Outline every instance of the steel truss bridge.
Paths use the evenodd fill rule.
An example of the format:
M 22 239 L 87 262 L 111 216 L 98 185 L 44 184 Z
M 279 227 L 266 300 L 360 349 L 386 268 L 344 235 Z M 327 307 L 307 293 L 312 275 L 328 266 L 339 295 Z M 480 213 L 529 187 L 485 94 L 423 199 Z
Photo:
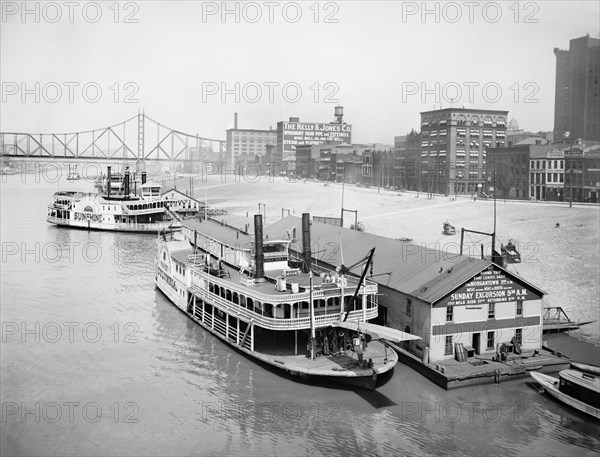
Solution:
M 15 159 L 29 161 L 110 161 L 143 163 L 147 161 L 181 162 L 190 161 L 219 161 L 225 158 L 226 150 L 226 142 L 221 140 L 208 139 L 169 128 L 143 113 L 138 114 L 118 124 L 93 130 L 70 133 L 42 133 L 38 134 L 28 133 L 0 132 L 0 154 L 3 159 Z

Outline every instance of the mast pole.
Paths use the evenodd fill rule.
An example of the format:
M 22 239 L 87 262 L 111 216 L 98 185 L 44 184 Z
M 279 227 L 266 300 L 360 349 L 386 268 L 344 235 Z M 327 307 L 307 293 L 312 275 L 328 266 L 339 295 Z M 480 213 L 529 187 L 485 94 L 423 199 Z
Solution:
M 343 246 L 341 238 L 341 233 L 338 233 L 339 238 L 340 250 L 341 259 L 340 278 L 341 299 L 340 302 L 340 320 L 345 320 L 345 308 L 344 295 L 345 291 L 344 282 L 344 265 Z M 343 208 L 342 210 L 342 216 L 343 214 Z
M 344 198 L 345 178 L 345 161 L 344 163 L 342 181 L 342 192 L 341 205 L 341 209 L 340 226 L 343 227 L 344 207 Z

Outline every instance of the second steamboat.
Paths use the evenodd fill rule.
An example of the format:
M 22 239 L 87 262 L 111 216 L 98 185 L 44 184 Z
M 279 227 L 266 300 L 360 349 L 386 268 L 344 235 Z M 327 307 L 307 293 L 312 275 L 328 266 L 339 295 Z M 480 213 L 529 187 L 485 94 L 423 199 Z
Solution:
M 202 210 L 200 202 L 190 197 L 170 198 L 161 194 L 161 187 L 160 183 L 146 182 L 146 173 L 142 171 L 140 188 L 127 169 L 123 174 L 112 174 L 109 166 L 106 177 L 100 177 L 97 183 L 98 193 L 90 193 L 71 191 L 59 191 L 54 194 L 52 203 L 48 207 L 47 221 L 55 225 L 81 229 L 149 233 L 181 231 L 183 217 L 196 215 Z

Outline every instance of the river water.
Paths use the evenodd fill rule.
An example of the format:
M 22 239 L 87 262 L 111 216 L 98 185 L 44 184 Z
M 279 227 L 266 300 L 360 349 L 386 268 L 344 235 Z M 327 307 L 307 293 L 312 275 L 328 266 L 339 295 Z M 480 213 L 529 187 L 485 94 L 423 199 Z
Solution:
M 45 222 L 46 206 L 55 190 L 73 188 L 90 191 L 90 183 L 35 182 L 34 175 L 1 177 L 1 236 L 2 240 L 1 303 L 2 339 L 1 364 L 1 455 L 393 455 L 597 455 L 600 450 L 600 424 L 539 394 L 529 379 L 444 391 L 405 365 L 398 364 L 392 377 L 374 393 L 298 383 L 268 370 L 226 346 L 178 311 L 153 285 L 155 237 L 146 235 L 93 232 L 57 228 Z

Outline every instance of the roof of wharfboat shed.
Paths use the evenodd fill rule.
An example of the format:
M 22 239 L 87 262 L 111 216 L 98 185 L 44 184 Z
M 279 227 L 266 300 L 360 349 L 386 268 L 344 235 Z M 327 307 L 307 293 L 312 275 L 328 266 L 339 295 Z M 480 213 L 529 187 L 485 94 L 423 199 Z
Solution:
M 182 225 L 193 231 L 196 231 L 220 244 L 240 250 L 251 250 L 254 242 L 254 238 L 237 229 L 223 223 L 208 219 L 201 222 L 194 220 L 186 220 L 182 221 Z
M 413 243 L 396 240 L 364 232 L 352 230 L 311 220 L 311 234 L 312 256 L 317 264 L 321 262 L 334 267 L 342 265 L 340 251 L 343 251 L 344 265 L 350 265 L 359 261 L 366 256 L 369 250 L 375 247 L 373 262 L 373 281 L 429 303 L 435 303 L 457 288 L 463 285 L 492 264 L 490 260 L 483 260 L 456 254 L 457 247 L 455 242 L 451 250 L 442 251 Z M 294 216 L 287 217 L 265 228 L 265 232 L 269 237 L 284 238 L 295 229 L 297 239 L 292 241 L 290 249 L 299 253 L 302 252 L 302 219 Z M 517 280 L 541 292 L 538 288 L 517 277 Z M 353 274 L 360 275 L 360 269 L 353 269 Z M 514 278 L 513 274 L 501 268 L 504 273 Z
M 254 221 L 252 217 L 233 215 L 228 214 L 228 215 L 213 216 L 209 216 L 209 219 L 219 223 L 224 224 L 231 227 L 244 232 L 252 236 L 254 232 Z
M 165 196 L 169 193 L 174 192 L 176 192 L 189 200 L 191 200 L 195 201 L 201 205 L 199 206 L 205 206 L 205 202 L 203 202 L 197 199 L 190 195 L 188 195 L 184 192 L 172 187 L 169 187 L 169 188 L 161 190 L 161 196 Z

